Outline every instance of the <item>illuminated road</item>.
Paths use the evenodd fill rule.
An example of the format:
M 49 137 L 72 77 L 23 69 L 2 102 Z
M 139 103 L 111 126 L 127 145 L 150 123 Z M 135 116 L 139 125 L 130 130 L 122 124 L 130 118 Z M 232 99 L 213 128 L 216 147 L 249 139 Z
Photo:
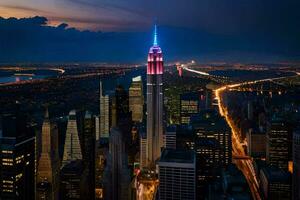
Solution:
M 226 120 L 232 131 L 232 146 L 233 154 L 237 159 L 233 160 L 237 166 L 243 173 L 246 178 L 250 188 L 252 195 L 255 200 L 261 200 L 258 181 L 255 173 L 252 161 L 247 155 L 243 147 L 244 143 L 241 143 L 239 139 L 239 129 L 238 129 L 229 115 L 227 109 L 224 105 L 221 98 L 221 94 L 227 90 L 227 89 L 239 87 L 245 85 L 254 84 L 264 82 L 277 80 L 282 79 L 288 77 L 280 77 L 276 78 L 271 78 L 252 81 L 248 81 L 240 83 L 232 84 L 223 86 L 215 90 L 215 94 L 218 105 L 219 112 Z M 187 67 L 187 65 L 182 65 L 182 69 L 192 72 L 194 72 L 201 75 L 210 76 L 208 73 L 194 70 Z M 300 75 L 299 73 L 296 73 L 297 75 Z
M 211 75 L 205 72 L 194 70 L 187 67 L 187 65 L 182 64 L 180 67 L 185 70 L 190 71 L 188 72 L 193 72 L 198 74 L 206 76 L 210 76 Z

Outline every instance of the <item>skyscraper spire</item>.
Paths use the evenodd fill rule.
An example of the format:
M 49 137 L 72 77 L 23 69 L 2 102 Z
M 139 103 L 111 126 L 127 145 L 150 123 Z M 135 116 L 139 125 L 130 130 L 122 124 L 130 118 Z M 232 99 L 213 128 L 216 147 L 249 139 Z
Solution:
M 155 22 L 154 31 L 154 37 L 153 46 L 157 46 L 158 45 L 157 36 L 157 26 Z

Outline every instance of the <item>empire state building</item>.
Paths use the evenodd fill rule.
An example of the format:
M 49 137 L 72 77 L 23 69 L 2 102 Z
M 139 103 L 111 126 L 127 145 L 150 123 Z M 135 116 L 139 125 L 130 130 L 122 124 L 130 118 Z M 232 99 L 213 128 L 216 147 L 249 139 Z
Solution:
M 157 39 L 157 29 L 155 25 L 153 46 L 150 48 L 148 56 L 147 75 L 147 150 L 146 154 L 147 162 L 148 167 L 155 167 L 155 161 L 159 158 L 161 153 L 161 149 L 163 146 L 163 85 L 162 81 L 163 73 L 163 60 L 162 51 L 158 44 Z

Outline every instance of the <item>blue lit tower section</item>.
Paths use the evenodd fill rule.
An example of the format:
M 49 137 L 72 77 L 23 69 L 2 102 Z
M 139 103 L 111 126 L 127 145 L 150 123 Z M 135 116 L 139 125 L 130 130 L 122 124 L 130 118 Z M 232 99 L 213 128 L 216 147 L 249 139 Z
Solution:
M 148 167 L 155 167 L 155 162 L 160 156 L 161 152 L 161 148 L 163 145 L 163 85 L 162 81 L 163 73 L 163 60 L 162 51 L 158 44 L 157 39 L 157 29 L 155 25 L 153 46 L 150 48 L 148 56 L 147 77 L 147 155 L 146 153 L 147 163 Z

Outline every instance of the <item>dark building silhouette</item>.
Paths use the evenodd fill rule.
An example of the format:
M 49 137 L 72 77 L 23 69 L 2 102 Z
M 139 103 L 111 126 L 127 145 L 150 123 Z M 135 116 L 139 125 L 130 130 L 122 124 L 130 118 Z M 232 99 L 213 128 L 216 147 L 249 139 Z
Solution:
M 266 158 L 268 164 L 275 166 L 284 170 L 288 170 L 289 154 L 289 144 L 288 140 L 289 134 L 289 129 L 286 122 L 282 119 L 277 117 L 273 117 L 268 127 L 266 141 Z
M 231 132 L 225 120 L 214 110 L 204 110 L 206 111 L 201 111 L 198 115 L 194 115 L 191 119 L 191 124 L 194 129 L 196 135 L 195 140 L 194 148 L 197 154 L 197 192 L 199 197 L 203 191 L 208 182 L 220 176 L 221 169 L 227 167 L 231 162 L 232 153 L 231 136 Z
M 83 195 L 82 187 L 84 183 L 83 182 L 82 178 L 83 170 L 83 165 L 82 160 L 74 160 L 65 164 L 61 170 L 60 177 L 60 199 L 86 199 Z
M 84 184 L 83 189 L 83 194 L 84 198 L 89 199 L 95 199 L 95 122 L 94 118 L 91 113 L 87 111 L 85 114 L 84 121 L 83 142 L 83 169 L 84 167 L 83 174 L 83 180 Z
M 1 199 L 9 200 L 12 199 L 23 200 L 34 199 L 35 189 L 35 138 L 34 133 L 31 126 L 27 124 L 27 119 L 18 108 L 13 115 L 6 115 L 2 117 L 2 130 L 0 130 L 0 145 L 1 149 L 0 156 L 1 160 L 0 165 L 0 195 Z

